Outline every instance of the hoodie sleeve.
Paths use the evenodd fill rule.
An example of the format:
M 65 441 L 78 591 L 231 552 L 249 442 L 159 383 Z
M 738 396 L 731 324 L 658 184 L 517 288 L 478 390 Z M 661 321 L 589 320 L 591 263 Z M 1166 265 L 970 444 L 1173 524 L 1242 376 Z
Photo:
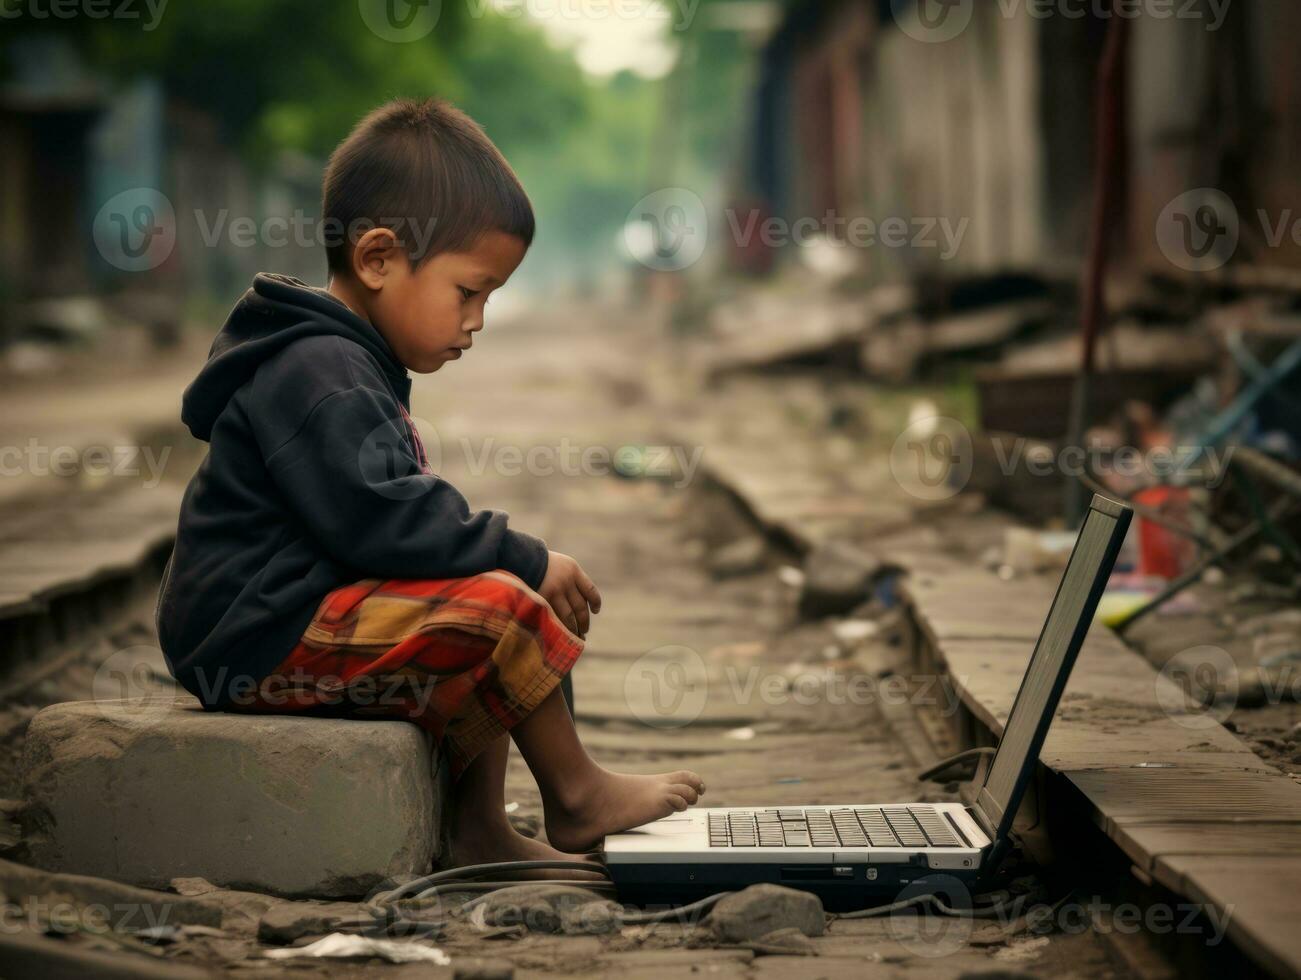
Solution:
M 547 570 L 548 552 L 542 540 L 507 527 L 507 514 L 489 509 L 472 513 L 463 495 L 439 476 L 423 473 L 398 403 L 389 393 L 361 383 L 328 393 L 312 404 L 292 434 L 264 458 L 271 476 L 288 501 L 288 505 L 331 558 L 367 576 L 390 578 L 459 578 L 503 567 L 536 590 Z M 256 432 L 262 412 L 251 404 L 250 413 Z M 284 422 L 283 414 L 263 427 L 271 431 Z M 286 389 L 279 387 L 279 402 Z

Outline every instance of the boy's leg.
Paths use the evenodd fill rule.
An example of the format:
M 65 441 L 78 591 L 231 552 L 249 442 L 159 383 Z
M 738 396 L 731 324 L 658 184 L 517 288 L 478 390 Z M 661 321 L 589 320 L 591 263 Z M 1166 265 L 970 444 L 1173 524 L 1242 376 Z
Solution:
M 560 690 L 556 689 L 510 731 L 538 784 L 543 799 L 548 840 L 560 850 L 581 851 L 598 844 L 604 836 L 634 827 L 686 809 L 697 801 L 705 786 L 697 774 L 685 770 L 657 775 L 629 775 L 612 773 L 596 764 L 584 749 Z
M 476 756 L 452 787 L 451 826 L 451 863 L 456 866 L 505 861 L 542 860 L 586 860 L 582 855 L 564 853 L 539 841 L 524 837 L 511 826 L 505 812 L 504 786 L 509 750 L 509 738 L 503 735 Z M 559 871 L 535 875 L 539 877 L 573 877 L 573 873 Z

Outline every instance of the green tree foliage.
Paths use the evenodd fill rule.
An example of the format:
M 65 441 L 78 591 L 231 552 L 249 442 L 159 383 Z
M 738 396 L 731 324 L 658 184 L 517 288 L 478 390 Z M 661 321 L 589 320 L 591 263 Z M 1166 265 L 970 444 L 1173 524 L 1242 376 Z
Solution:
M 494 15 L 488 2 L 443 2 L 435 31 L 419 41 L 403 44 L 385 41 L 366 28 L 355 0 L 170 0 L 154 30 L 144 30 L 141 22 L 110 19 L 33 17 L 29 0 L 0 0 L 7 12 L 24 14 L 4 21 L 4 41 L 21 43 L 24 35 L 54 32 L 71 40 L 91 70 L 113 83 L 155 77 L 170 98 L 209 113 L 254 167 L 266 165 L 286 150 L 322 160 L 364 113 L 391 97 L 435 95 L 450 99 L 478 120 L 515 166 L 539 209 L 539 244 L 582 249 L 608 259 L 610 241 L 634 200 L 644 193 L 647 148 L 654 116 L 656 84 L 626 74 L 609 80 L 585 76 L 570 52 L 554 47 L 529 19 Z

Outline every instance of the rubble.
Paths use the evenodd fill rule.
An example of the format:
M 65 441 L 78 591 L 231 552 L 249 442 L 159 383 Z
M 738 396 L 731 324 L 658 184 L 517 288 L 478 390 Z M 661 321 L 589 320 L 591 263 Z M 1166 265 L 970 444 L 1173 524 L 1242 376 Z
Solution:
M 319 936 L 335 932 L 358 930 L 373 924 L 375 919 L 359 904 L 347 902 L 310 903 L 282 901 L 270 906 L 259 919 L 257 937 L 263 943 L 288 944 L 307 936 Z
M 803 618 L 810 619 L 846 613 L 859 606 L 865 599 L 874 581 L 888 570 L 875 557 L 843 541 L 833 540 L 817 548 L 808 555 L 804 563 L 799 602 L 799 613 Z
M 487 927 L 522 927 L 532 932 L 555 933 L 570 935 L 599 934 L 617 931 L 619 925 L 618 906 L 587 889 L 570 885 L 541 882 L 514 886 L 489 893 L 475 907 L 473 913 L 475 925 Z

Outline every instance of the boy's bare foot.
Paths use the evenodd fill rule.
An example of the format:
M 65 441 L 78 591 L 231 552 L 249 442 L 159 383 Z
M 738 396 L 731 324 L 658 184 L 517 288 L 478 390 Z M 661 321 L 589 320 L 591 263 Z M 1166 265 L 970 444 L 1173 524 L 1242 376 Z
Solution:
M 594 881 L 604 880 L 605 876 L 591 855 L 563 852 L 540 841 L 523 836 L 504 820 L 490 828 L 480 821 L 455 832 L 450 842 L 449 868 L 491 863 L 522 861 L 573 861 L 593 864 L 594 872 L 590 877 Z M 537 869 L 528 871 L 504 872 L 497 880 L 526 879 L 571 879 L 588 877 L 584 872 L 556 869 Z
M 545 823 L 548 840 L 558 848 L 568 851 L 582 851 L 599 844 L 605 836 L 647 823 L 686 809 L 697 802 L 704 789 L 704 783 L 696 773 L 686 770 L 654 775 L 636 775 L 618 774 L 593 766 L 594 772 L 586 779 L 565 787 L 565 799 L 545 799 Z

